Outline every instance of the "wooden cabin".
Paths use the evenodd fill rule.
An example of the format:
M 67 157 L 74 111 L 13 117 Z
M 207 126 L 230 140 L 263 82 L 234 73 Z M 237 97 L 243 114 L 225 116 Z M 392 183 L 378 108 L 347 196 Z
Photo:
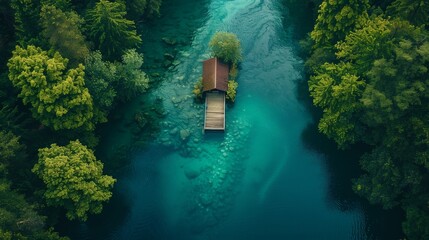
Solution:
M 205 107 L 204 130 L 216 130 L 225 131 L 225 104 L 226 92 L 228 88 L 228 83 L 229 67 L 216 58 L 212 58 L 203 62 L 203 93 L 205 97 Z

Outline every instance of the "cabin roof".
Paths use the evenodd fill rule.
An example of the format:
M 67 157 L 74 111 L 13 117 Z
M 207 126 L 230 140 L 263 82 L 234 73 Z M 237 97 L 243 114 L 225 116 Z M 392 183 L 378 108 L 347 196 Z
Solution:
M 211 58 L 203 62 L 203 92 L 207 91 L 216 90 L 224 91 L 226 92 L 228 88 L 228 80 L 229 68 L 226 64 L 221 62 L 219 59 L 215 58 Z

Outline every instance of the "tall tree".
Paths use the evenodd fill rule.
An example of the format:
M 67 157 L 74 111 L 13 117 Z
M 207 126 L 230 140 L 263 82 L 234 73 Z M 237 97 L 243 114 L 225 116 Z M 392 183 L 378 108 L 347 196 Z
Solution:
M 94 129 L 93 116 L 93 104 L 91 96 L 84 83 L 84 66 L 80 64 L 77 68 L 66 70 L 68 60 L 63 58 L 57 51 L 51 58 L 47 52 L 35 46 L 30 45 L 26 48 L 16 47 L 11 58 L 8 63 L 9 71 L 9 78 L 12 82 L 14 86 L 20 90 L 19 97 L 21 97 L 25 105 L 30 104 L 33 116 L 43 124 L 56 130 L 63 129 L 73 129 L 77 128 Z
M 69 59 L 76 65 L 84 59 L 89 54 L 89 50 L 85 42 L 85 40 L 79 28 L 83 20 L 74 12 L 64 12 L 52 5 L 43 5 L 40 15 L 41 17 L 41 25 L 43 29 L 43 35 L 54 49 L 60 52 L 62 56 Z
M 19 42 L 23 43 L 32 41 L 32 39 L 37 38 L 41 30 L 39 26 L 38 27 L 40 8 L 41 9 L 40 0 L 11 0 L 10 6 L 14 11 L 15 29 L 15 33 Z
M 149 17 L 159 16 L 160 12 L 160 8 L 162 4 L 162 0 L 127 0 L 126 3 L 127 11 L 128 15 L 131 19 L 138 20 L 145 18 L 151 18 Z
M 67 218 L 72 219 L 86 220 L 89 214 L 99 214 L 102 210 L 102 204 L 110 199 L 112 195 L 111 190 L 115 181 L 111 176 L 103 175 L 103 164 L 96 159 L 92 151 L 77 140 L 71 142 L 65 146 L 60 146 L 53 144 L 48 148 L 39 149 L 39 162 L 33 167 L 33 172 L 42 179 L 46 186 L 46 190 L 44 196 L 48 204 L 54 206 L 63 206 L 67 211 Z
M 347 33 L 356 27 L 361 25 L 361 20 L 368 18 L 367 10 L 369 7 L 368 0 L 338 0 L 334 1 L 330 0 L 324 0 L 319 7 L 318 15 L 315 26 L 311 34 L 311 38 L 313 39 L 315 48 L 326 46 L 333 46 L 338 40 L 343 40 Z
M 353 69 L 352 65 L 347 63 L 333 64 L 325 63 L 317 70 L 315 75 L 311 76 L 309 83 L 309 89 L 315 105 L 323 108 L 323 116 L 319 123 L 319 130 L 337 142 L 339 146 L 343 148 L 359 140 L 360 135 L 362 131 L 360 124 L 353 120 L 359 115 L 362 105 L 359 101 L 365 87 L 365 83 L 357 74 L 356 70 Z
M 429 25 L 429 0 L 395 0 L 387 9 L 387 14 L 407 20 L 413 24 L 417 26 L 424 24 Z
M 94 42 L 97 48 L 101 50 L 102 53 L 110 59 L 116 59 L 121 56 L 126 49 L 138 47 L 142 42 L 141 38 L 137 33 L 134 21 L 129 20 L 125 18 L 126 13 L 125 4 L 121 1 L 115 2 L 111 2 L 107 0 L 100 0 L 93 9 L 89 10 L 87 19 L 89 35 Z
M 149 86 L 149 79 L 145 73 L 141 69 L 143 62 L 143 55 L 138 53 L 135 49 L 130 49 L 125 52 L 122 57 L 122 64 L 117 64 L 118 74 L 118 80 L 116 84 L 117 93 L 120 100 L 125 101 L 129 100 L 144 92 Z
M 40 0 L 42 6 L 43 8 L 43 5 L 49 6 L 53 6 L 58 9 L 65 12 L 68 11 L 70 11 L 72 9 L 72 5 L 70 1 L 71 0 Z
M 105 117 L 111 109 L 116 97 L 117 93 L 114 87 L 117 82 L 117 68 L 114 64 L 102 60 L 102 55 L 100 51 L 95 51 L 90 54 L 85 60 L 85 71 L 86 77 L 85 82 L 93 98 L 94 102 L 94 106 L 104 113 Z

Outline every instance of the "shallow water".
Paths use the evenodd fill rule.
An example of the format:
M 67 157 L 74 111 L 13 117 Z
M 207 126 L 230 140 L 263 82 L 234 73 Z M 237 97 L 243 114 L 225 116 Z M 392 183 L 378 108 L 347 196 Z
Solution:
M 157 78 L 159 70 L 157 64 L 164 64 L 169 70 L 159 77 L 164 79 L 150 94 L 149 99 L 162 99 L 166 115 L 159 124 L 159 130 L 148 140 L 152 143 L 134 153 L 130 162 L 123 162 L 123 168 L 111 170 L 118 180 L 114 190 L 114 196 L 101 215 L 92 217 L 86 224 L 69 224 L 62 228 L 74 239 L 223 239 L 381 239 L 386 235 L 390 239 L 397 238 L 396 233 L 386 234 L 377 220 L 367 220 L 378 210 L 370 210 L 355 197 L 350 189 L 350 178 L 356 175 L 356 164 L 338 164 L 336 156 L 342 161 L 356 161 L 356 157 L 350 157 L 334 150 L 324 151 L 326 139 L 317 134 L 309 109 L 301 101 L 299 90 L 303 76 L 303 61 L 297 55 L 297 34 L 308 28 L 308 23 L 293 21 L 285 8 L 274 0 L 209 0 L 196 2 L 183 0 L 166 0 L 163 9 L 163 16 L 144 29 L 150 36 L 143 35 L 147 71 Z M 196 103 L 192 97 L 193 84 L 201 74 L 203 60 L 208 58 L 208 42 L 215 31 L 228 31 L 236 33 L 242 44 L 243 56 L 238 79 L 239 85 L 236 103 L 227 108 L 226 133 L 202 133 L 203 117 L 203 105 Z M 112 154 L 113 149 L 139 141 L 139 136 L 127 128 L 127 121 L 119 119 L 111 125 L 102 142 L 102 151 Z M 133 119 L 134 114 L 146 103 L 146 97 L 122 109 L 123 118 Z M 167 64 L 163 63 L 163 52 L 175 55 L 174 60 Z M 171 46 L 159 41 L 162 36 L 179 42 Z M 375 217 L 384 221 L 382 214 Z

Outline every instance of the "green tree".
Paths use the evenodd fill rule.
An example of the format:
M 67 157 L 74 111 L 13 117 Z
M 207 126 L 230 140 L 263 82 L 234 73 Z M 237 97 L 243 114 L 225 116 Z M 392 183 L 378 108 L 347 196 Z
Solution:
M 35 211 L 35 206 L 27 202 L 22 194 L 20 194 L 10 189 L 9 183 L 1 178 L 0 183 L 0 239 L 5 240 L 59 240 L 70 240 L 66 237 L 60 237 L 58 233 L 54 232 L 52 228 L 46 230 L 44 229 L 46 217 L 40 215 Z
M 10 3 L 11 2 L 2 0 L 1 2 L 0 0 L 0 18 L 2 19 L 2 23 L 0 25 L 0 66 L 3 66 L 6 62 L 11 49 L 15 46 L 14 34 L 15 30 L 14 25 L 14 16 L 12 8 L 10 7 Z
M 146 8 L 147 2 L 147 0 L 127 0 L 126 2 L 126 6 L 127 14 L 130 18 L 131 19 L 138 20 L 142 18 L 144 16 Z
M 235 34 L 227 32 L 217 32 L 212 38 L 209 44 L 211 51 L 213 56 L 218 58 L 225 62 L 232 64 L 237 64 L 242 59 L 240 42 Z
M 125 5 L 122 1 L 115 2 L 111 2 L 107 0 L 101 0 L 95 5 L 94 9 L 89 10 L 87 19 L 89 35 L 94 42 L 97 48 L 101 50 L 102 53 L 110 59 L 115 59 L 122 55 L 124 50 L 137 47 L 141 44 L 142 41 L 140 36 L 136 33 L 136 27 L 134 22 L 125 18 L 126 12 Z
M 45 218 L 38 215 L 33 206 L 27 203 L 22 195 L 10 190 L 9 184 L 3 180 L 0 183 L 0 225 L 0 229 L 16 232 L 26 233 L 35 232 L 39 231 L 43 229 L 44 225 Z
M 0 131 L 0 177 L 7 177 L 8 170 L 7 170 L 9 165 L 20 151 L 21 151 L 25 148 L 19 142 L 19 137 L 8 131 Z
M 18 40 L 22 43 L 31 41 L 31 39 L 37 38 L 41 30 L 38 25 L 39 21 L 39 15 L 41 7 L 39 0 L 11 0 L 10 5 L 14 11 L 15 31 Z
M 64 12 L 52 5 L 44 5 L 41 10 L 40 17 L 41 15 L 41 25 L 43 29 L 43 35 L 54 49 L 60 52 L 63 57 L 67 58 L 76 64 L 83 61 L 84 58 L 89 55 L 89 50 L 86 45 L 84 37 L 79 29 L 82 22 L 82 19 L 74 12 Z
M 365 87 L 365 82 L 358 76 L 351 64 L 343 64 L 345 63 L 336 64 L 324 63 L 314 75 L 310 77 L 309 86 L 310 94 L 313 98 L 314 105 L 321 107 L 324 113 L 322 118 L 319 123 L 319 130 L 337 142 L 340 147 L 345 147 L 349 144 L 354 143 L 359 140 L 360 126 L 352 120 L 359 115 L 360 109 L 362 104 L 359 101 Z
M 69 11 L 72 9 L 72 5 L 70 1 L 71 0 L 39 0 L 43 8 L 44 4 L 46 6 L 54 6 L 55 8 L 64 12 Z
M 101 52 L 95 51 L 90 54 L 85 60 L 85 83 L 90 93 L 93 98 L 94 103 L 94 107 L 100 109 L 106 116 L 111 109 L 114 102 L 117 94 L 114 86 L 117 81 L 117 73 L 116 66 L 111 63 L 103 61 Z
M 426 0 L 395 0 L 387 9 L 387 14 L 407 20 L 411 23 L 417 26 L 424 24 L 429 24 L 429 2 Z
M 68 60 L 64 58 L 56 52 L 51 58 L 47 52 L 37 47 L 31 45 L 26 48 L 16 47 L 11 58 L 8 63 L 9 71 L 9 78 L 12 82 L 14 86 L 20 90 L 19 97 L 21 97 L 25 105 L 30 104 L 33 116 L 43 124 L 56 130 L 61 129 L 73 129 L 81 127 L 85 129 L 94 129 L 93 116 L 93 106 L 92 99 L 84 83 L 84 66 L 80 64 L 77 68 L 66 70 Z
M 126 2 L 127 12 L 131 19 L 137 20 L 141 19 L 145 17 L 149 17 L 159 16 L 160 12 L 160 8 L 162 4 L 162 0 L 127 0 Z
M 158 16 L 160 13 L 160 8 L 162 4 L 162 0 L 147 0 L 146 11 L 146 15 L 150 17 L 154 16 Z
M 125 101 L 129 100 L 134 97 L 146 91 L 149 86 L 149 80 L 147 76 L 141 69 L 143 62 L 143 55 L 138 53 L 135 49 L 132 49 L 125 51 L 122 57 L 122 64 L 117 64 L 118 74 L 118 79 L 116 88 L 119 99 Z
M 361 20 L 368 18 L 367 10 L 369 7 L 368 0 L 338 0 L 334 1 L 330 0 L 324 0 L 319 7 L 318 16 L 313 30 L 311 33 L 311 37 L 314 41 L 314 48 L 317 48 L 325 46 L 333 46 L 338 41 L 344 39 L 347 33 L 352 30 L 361 25 Z
M 32 171 L 43 180 L 46 186 L 46 190 L 44 196 L 48 204 L 54 206 L 63 206 L 67 211 L 67 217 L 72 220 L 75 219 L 86 221 L 88 214 L 99 214 L 102 210 L 102 203 L 107 201 L 111 198 L 112 194 L 111 190 L 115 181 L 111 176 L 103 175 L 103 164 L 96 159 L 92 151 L 77 140 L 71 142 L 65 146 L 60 146 L 53 144 L 48 148 L 39 149 L 39 161 L 34 167 Z
M 429 97 L 429 34 L 423 27 L 415 27 L 407 21 L 375 17 L 366 21 L 363 26 L 348 33 L 344 40 L 335 44 L 337 64 L 326 63 L 316 69 L 315 74 L 310 78 L 309 87 L 314 104 L 322 108 L 325 113 L 319 123 L 319 130 L 335 140 L 340 145 L 361 141 L 372 146 L 372 150 L 363 156 L 360 162 L 365 174 L 355 180 L 353 188 L 359 194 L 365 197 L 373 204 L 379 204 L 387 209 L 400 205 L 408 215 L 402 227 L 409 239 L 426 239 L 428 231 L 427 222 L 429 214 L 428 203 L 429 189 L 427 184 L 429 165 Z
M 388 20 L 378 18 L 368 21 L 365 27 L 350 33 L 343 42 L 337 44 L 337 55 L 339 59 L 350 62 L 360 75 L 365 77 L 367 84 L 360 100 L 365 109 L 361 118 L 362 122 L 374 131 L 371 137 L 376 141 L 382 141 L 386 135 L 381 125 L 393 126 L 393 123 L 411 115 L 413 109 L 420 108 L 429 96 L 427 77 L 427 67 L 429 52 L 429 45 L 427 39 L 428 34 L 420 28 L 416 28 L 405 21 L 395 20 Z M 378 140 L 373 138 L 378 135 Z
M 411 239 L 429 239 L 429 203 L 428 201 L 424 207 L 420 208 L 413 206 L 406 208 L 406 220 L 403 224 L 403 228 L 410 240 Z M 425 197 L 428 199 L 428 196 Z

